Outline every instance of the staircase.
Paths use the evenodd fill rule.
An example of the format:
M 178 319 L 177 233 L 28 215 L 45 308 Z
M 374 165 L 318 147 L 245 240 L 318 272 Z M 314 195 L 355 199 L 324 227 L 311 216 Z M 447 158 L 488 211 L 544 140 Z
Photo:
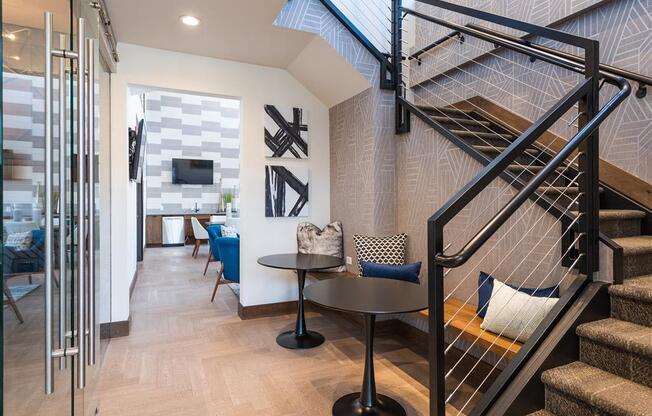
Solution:
M 639 211 L 601 211 L 601 230 L 605 232 L 624 248 L 624 284 L 609 287 L 611 302 L 611 318 L 582 324 L 577 328 L 576 333 L 580 340 L 579 361 L 545 371 L 541 376 L 545 386 L 545 409 L 531 415 L 648 415 L 652 414 L 652 236 L 640 236 L 640 222 L 643 217 Z

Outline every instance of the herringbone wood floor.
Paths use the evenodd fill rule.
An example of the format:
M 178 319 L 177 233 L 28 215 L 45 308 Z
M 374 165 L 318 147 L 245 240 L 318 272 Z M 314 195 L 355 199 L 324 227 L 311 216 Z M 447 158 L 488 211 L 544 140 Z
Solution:
M 364 362 L 363 343 L 359 327 L 337 314 L 309 312 L 307 318 L 309 327 L 325 335 L 327 342 L 316 349 L 300 351 L 285 350 L 275 343 L 276 334 L 293 327 L 294 315 L 243 321 L 237 317 L 237 298 L 227 286 L 220 286 L 215 303 L 209 303 L 215 277 L 216 263 L 211 263 L 209 277 L 201 276 L 207 250 L 204 245 L 199 259 L 190 259 L 191 247 L 147 249 L 132 300 L 132 333 L 127 337 L 112 340 L 105 357 L 99 383 L 102 416 L 186 415 L 191 416 L 213 415 L 234 416 L 269 415 L 330 415 L 333 402 L 342 395 L 359 390 Z M 376 340 L 376 375 L 378 391 L 400 400 L 410 415 L 427 415 L 427 362 L 421 351 L 417 352 L 389 337 L 379 336 Z

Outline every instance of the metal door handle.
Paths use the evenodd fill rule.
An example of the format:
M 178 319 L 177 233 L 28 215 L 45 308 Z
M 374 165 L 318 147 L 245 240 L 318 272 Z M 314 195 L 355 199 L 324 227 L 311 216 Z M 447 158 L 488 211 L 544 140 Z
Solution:
M 52 183 L 53 179 L 52 158 L 52 65 L 53 58 L 52 49 L 52 14 L 46 11 L 45 16 L 45 98 L 45 221 L 45 345 L 45 394 L 51 394 L 54 388 L 53 367 L 52 308 L 52 288 L 53 266 L 52 245 L 53 241 L 52 198 L 53 194 Z
M 66 93 L 66 61 L 60 58 L 59 65 L 59 315 L 59 344 L 60 348 L 67 348 L 67 343 L 66 332 L 67 316 L 66 312 L 67 308 L 67 275 L 66 271 L 67 265 L 66 250 L 67 246 L 66 201 Z M 67 364 L 67 358 L 64 356 L 59 359 L 59 365 L 61 370 L 65 369 Z M 60 48 L 65 48 L 66 36 L 60 35 Z
M 78 65 L 77 78 L 78 103 L 86 103 L 85 62 L 84 18 L 78 18 L 78 37 L 77 52 L 64 49 L 52 49 L 52 14 L 46 11 L 44 15 L 45 41 L 45 225 L 46 232 L 45 246 L 45 394 L 52 394 L 54 389 L 53 359 L 60 358 L 60 368 L 65 368 L 66 357 L 78 356 L 77 386 L 82 390 L 85 385 L 85 354 L 86 350 L 85 339 L 86 330 L 85 275 L 85 251 L 86 247 L 85 236 L 85 161 L 86 119 L 87 113 L 83 104 L 78 106 L 77 120 L 78 132 L 77 162 L 79 211 L 78 218 L 77 268 L 78 286 L 78 333 L 78 346 L 67 347 L 66 312 L 66 280 L 65 276 L 66 264 L 66 216 L 65 191 L 66 177 L 65 115 L 66 111 L 65 72 L 65 61 L 60 66 L 60 124 L 59 128 L 60 138 L 60 245 L 59 249 L 61 277 L 60 282 L 60 311 L 59 346 L 55 349 L 53 344 L 52 299 L 52 282 L 54 273 L 53 242 L 53 176 L 52 99 L 53 94 L 52 81 L 52 70 L 53 58 L 57 57 L 63 60 L 77 60 Z
M 81 389 L 85 388 L 86 364 L 86 341 L 85 337 L 86 331 L 86 248 L 86 189 L 86 139 L 87 133 L 86 113 L 87 87 L 85 78 L 86 70 L 85 31 L 83 18 L 78 18 L 77 81 L 77 98 L 78 102 L 77 125 L 77 183 L 78 189 L 77 196 L 78 214 L 77 229 L 78 233 L 77 240 L 77 264 L 78 298 L 77 329 L 78 333 L 77 376 L 77 387 Z
M 95 110 L 95 90 L 94 67 L 94 39 L 86 39 L 86 53 L 88 77 L 87 100 L 87 116 L 88 162 L 88 217 L 89 221 L 88 226 L 88 297 L 88 365 L 92 366 L 95 365 L 95 324 L 96 320 L 95 307 Z

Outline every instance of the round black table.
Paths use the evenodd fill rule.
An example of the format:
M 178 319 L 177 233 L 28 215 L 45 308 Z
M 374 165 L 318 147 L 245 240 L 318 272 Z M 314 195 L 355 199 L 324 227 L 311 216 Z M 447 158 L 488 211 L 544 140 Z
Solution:
M 345 395 L 336 401 L 332 410 L 334 416 L 358 416 L 362 415 L 387 416 L 402 416 L 406 415 L 404 408 L 396 401 L 387 396 L 376 393 L 373 357 L 373 344 L 376 315 L 415 312 L 428 308 L 428 296 L 427 291 L 423 286 L 413 283 L 389 279 L 359 277 L 361 278 L 337 278 L 312 284 L 305 291 L 305 295 L 308 300 L 319 305 L 339 311 L 358 313 L 364 315 L 366 353 L 362 392 Z
M 316 347 L 320 345 L 324 342 L 324 337 L 316 331 L 307 331 L 305 322 L 304 309 L 304 289 L 306 272 L 322 270 L 340 266 L 344 264 L 341 258 L 326 255 L 306 254 L 298 254 L 281 254 L 265 256 L 258 259 L 258 263 L 267 267 L 281 269 L 296 270 L 298 277 L 298 286 L 299 290 L 297 319 L 295 330 L 282 333 L 278 336 L 276 340 L 278 344 L 286 348 L 293 349 L 304 349 Z

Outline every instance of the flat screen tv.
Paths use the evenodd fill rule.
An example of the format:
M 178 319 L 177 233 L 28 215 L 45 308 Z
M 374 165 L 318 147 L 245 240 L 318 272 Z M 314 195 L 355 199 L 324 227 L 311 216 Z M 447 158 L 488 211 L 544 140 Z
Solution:
M 138 182 L 141 180 L 143 167 L 146 143 L 146 128 L 144 118 L 138 121 L 135 129 L 130 128 L 128 129 L 129 137 L 129 172 L 130 180 Z
M 213 160 L 183 159 L 172 159 L 172 180 L 173 184 L 194 184 L 213 185 Z

